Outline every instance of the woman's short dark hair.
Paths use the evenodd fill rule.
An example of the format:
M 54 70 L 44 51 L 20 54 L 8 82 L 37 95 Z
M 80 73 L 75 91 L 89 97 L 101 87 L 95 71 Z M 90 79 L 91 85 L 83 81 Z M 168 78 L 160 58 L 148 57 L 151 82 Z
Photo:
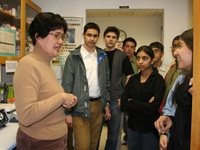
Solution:
M 142 51 L 143 51 L 152 58 L 151 59 L 155 58 L 154 57 L 154 53 L 151 47 L 145 45 L 140 47 L 139 47 L 137 51 L 136 51 L 134 55 L 137 56 L 138 53 Z
M 98 25 L 97 24 L 93 22 L 91 22 L 87 23 L 84 27 L 84 35 L 86 33 L 88 29 L 94 29 L 98 31 L 98 36 L 100 33 L 100 29 Z
M 49 33 L 51 31 L 53 31 L 57 29 L 63 29 L 65 34 L 68 28 L 67 23 L 59 14 L 55 14 L 50 12 L 44 12 L 36 15 L 30 26 L 28 30 L 29 35 L 31 38 L 34 46 L 36 43 L 36 38 L 41 37 L 41 38 L 45 38 Z

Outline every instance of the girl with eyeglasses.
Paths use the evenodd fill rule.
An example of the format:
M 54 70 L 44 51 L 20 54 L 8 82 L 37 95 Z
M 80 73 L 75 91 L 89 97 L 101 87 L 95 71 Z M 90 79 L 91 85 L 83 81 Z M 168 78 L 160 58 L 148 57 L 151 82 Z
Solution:
M 169 143 L 165 142 L 164 141 L 161 145 L 160 143 L 160 149 L 164 150 L 168 149 L 169 150 L 189 150 L 190 148 L 190 142 L 191 124 L 191 120 L 192 100 L 192 96 L 190 92 L 190 84 L 191 86 L 190 80 L 192 77 L 192 62 L 193 56 L 192 58 L 193 52 L 193 29 L 189 29 L 191 30 L 187 30 L 181 34 L 178 45 L 178 48 L 174 51 L 174 55 L 177 61 L 178 65 L 178 69 L 182 70 L 182 72 L 184 76 L 183 78 L 178 78 L 175 82 L 172 88 L 173 90 L 169 96 L 168 94 L 168 100 L 171 96 L 171 100 L 172 99 L 170 103 L 171 107 L 168 107 L 168 110 L 169 114 L 166 114 L 166 113 L 162 116 L 155 122 L 155 126 L 162 136 L 164 136 L 169 135 L 165 133 L 168 132 L 169 128 L 171 128 L 169 140 Z

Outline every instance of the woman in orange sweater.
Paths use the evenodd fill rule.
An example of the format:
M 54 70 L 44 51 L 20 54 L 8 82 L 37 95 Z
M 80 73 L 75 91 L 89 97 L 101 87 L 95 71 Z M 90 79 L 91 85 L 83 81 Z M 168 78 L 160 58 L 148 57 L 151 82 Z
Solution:
M 15 100 L 16 108 L 17 113 L 19 122 L 19 128 L 17 134 L 17 150 L 26 150 L 30 149 L 39 150 L 51 149 L 56 150 L 66 150 L 67 130 L 67 125 L 65 122 L 65 118 L 64 107 L 70 108 L 74 106 L 77 102 L 77 97 L 72 94 L 65 93 L 62 87 L 57 80 L 54 72 L 50 64 L 51 60 L 55 57 L 58 56 L 67 30 L 67 25 L 64 19 L 60 15 L 51 13 L 40 13 L 35 17 L 30 26 L 28 32 L 32 40 L 34 47 L 33 52 L 21 59 L 15 72 L 13 81 L 14 85 Z

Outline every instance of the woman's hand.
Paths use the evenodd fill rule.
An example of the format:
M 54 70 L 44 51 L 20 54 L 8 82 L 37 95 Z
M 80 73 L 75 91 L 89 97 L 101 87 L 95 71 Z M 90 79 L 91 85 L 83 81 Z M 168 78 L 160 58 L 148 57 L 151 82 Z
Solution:
M 167 135 L 163 135 L 165 134 L 162 135 L 161 133 L 159 142 L 160 150 L 167 150 L 168 139 Z
M 78 99 L 75 95 L 66 93 L 63 93 L 64 103 L 63 102 L 63 107 L 70 108 L 74 106 L 75 105 L 76 105 Z
M 154 124 L 155 128 L 157 129 L 159 133 L 165 133 L 167 130 L 168 132 L 168 130 L 172 125 L 173 124 L 171 119 L 169 118 L 171 117 L 165 116 L 161 116 L 158 118 L 159 119 L 155 121 Z
M 194 91 L 193 84 L 193 78 L 191 78 L 189 84 L 189 86 L 191 86 L 188 91 L 190 91 L 188 92 L 192 95 Z

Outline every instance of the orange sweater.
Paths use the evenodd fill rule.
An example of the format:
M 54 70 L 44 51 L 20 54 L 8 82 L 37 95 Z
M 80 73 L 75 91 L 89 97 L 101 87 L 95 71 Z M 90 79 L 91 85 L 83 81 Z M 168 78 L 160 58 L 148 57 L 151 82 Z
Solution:
M 57 139 L 67 134 L 67 126 L 65 122 L 65 118 L 64 109 L 62 106 L 64 100 L 61 93 L 64 91 L 62 87 L 57 80 L 54 72 L 50 64 L 51 59 L 48 53 L 39 47 L 35 46 L 34 51 L 30 54 L 21 59 L 18 65 L 13 79 L 15 99 L 16 109 L 19 122 L 19 126 L 23 132 L 32 137 L 36 139 L 44 140 L 48 140 Z

